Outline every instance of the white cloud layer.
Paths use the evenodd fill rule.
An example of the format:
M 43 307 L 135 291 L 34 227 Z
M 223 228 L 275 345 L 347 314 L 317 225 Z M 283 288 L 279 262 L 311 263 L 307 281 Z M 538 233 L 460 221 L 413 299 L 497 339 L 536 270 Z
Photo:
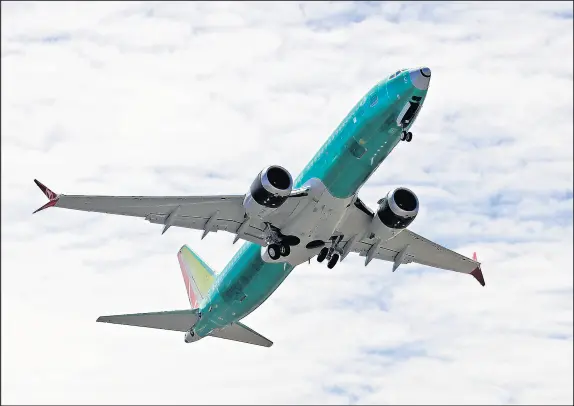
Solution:
M 2 123 L 2 403 L 188 403 L 573 404 L 573 241 L 572 237 L 573 183 L 573 23 L 571 2 L 454 3 L 136 2 L 2 2 Z M 199 232 L 173 228 L 160 237 L 161 228 L 141 220 L 53 209 L 30 216 L 45 200 L 32 182 L 35 176 L 57 192 L 101 194 L 169 194 L 243 193 L 263 165 L 282 164 L 296 176 L 353 105 L 377 81 L 398 68 L 428 65 L 434 70 L 429 95 L 414 129 L 414 142 L 399 146 L 360 193 L 371 206 L 394 185 L 410 186 L 419 196 L 423 208 L 411 229 L 469 256 L 476 249 L 488 284 L 483 289 L 470 277 L 409 265 L 391 274 L 391 264 L 373 261 L 366 269 L 361 258 L 351 257 L 331 271 L 315 263 L 297 268 L 275 294 L 244 321 L 276 343 L 270 350 L 210 338 L 188 346 L 177 333 L 95 324 L 98 315 L 184 308 L 188 305 L 175 254 L 187 242 L 213 267 L 221 270 L 236 249 L 230 235 L 212 234 L 201 242 Z

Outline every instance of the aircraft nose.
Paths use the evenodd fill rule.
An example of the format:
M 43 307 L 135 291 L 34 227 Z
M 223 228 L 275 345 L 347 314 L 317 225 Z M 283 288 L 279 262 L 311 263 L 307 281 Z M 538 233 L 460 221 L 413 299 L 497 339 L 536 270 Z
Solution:
M 416 88 L 420 90 L 424 90 L 428 89 L 430 81 L 431 74 L 431 70 L 427 67 L 418 68 L 410 70 L 410 78 L 412 83 Z

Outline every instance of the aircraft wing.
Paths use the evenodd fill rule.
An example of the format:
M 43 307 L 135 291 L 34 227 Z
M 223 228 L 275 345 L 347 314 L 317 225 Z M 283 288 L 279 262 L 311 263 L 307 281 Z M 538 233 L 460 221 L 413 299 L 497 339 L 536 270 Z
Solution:
M 476 259 L 476 252 L 473 259 L 466 257 L 429 240 L 407 229 L 405 229 L 396 236 L 388 241 L 380 242 L 376 239 L 372 239 L 364 238 L 360 241 L 354 244 L 351 250 L 366 258 L 366 265 L 373 259 L 378 259 L 393 262 L 393 272 L 402 264 L 415 263 L 432 267 L 473 275 L 483 287 L 485 284 L 480 264 Z
M 140 196 L 108 196 L 55 194 L 39 181 L 34 180 L 37 185 L 48 198 L 49 202 L 33 213 L 51 207 L 56 207 L 83 211 L 103 213 L 144 218 L 151 223 L 164 225 L 162 235 L 170 226 L 203 230 L 203 237 L 210 231 L 224 230 L 237 235 L 235 239 L 241 238 L 264 246 L 263 225 L 259 222 L 250 222 L 242 227 L 245 220 L 245 211 L 243 207 L 244 195 L 190 196 L 158 197 Z

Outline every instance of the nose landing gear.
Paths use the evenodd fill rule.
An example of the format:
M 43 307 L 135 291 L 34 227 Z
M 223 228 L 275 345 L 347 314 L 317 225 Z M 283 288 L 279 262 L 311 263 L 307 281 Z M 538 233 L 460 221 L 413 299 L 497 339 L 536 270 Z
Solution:
M 412 138 L 412 133 L 404 130 L 401 133 L 400 140 L 402 141 L 411 142 Z

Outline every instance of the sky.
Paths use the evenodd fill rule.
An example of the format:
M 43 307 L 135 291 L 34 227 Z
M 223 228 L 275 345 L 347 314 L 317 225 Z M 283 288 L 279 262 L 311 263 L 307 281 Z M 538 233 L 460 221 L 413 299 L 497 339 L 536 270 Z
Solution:
M 573 2 L 371 3 L 349 2 L 77 2 L 1 2 L 1 218 L 2 404 L 117 404 L 573 404 Z M 375 260 L 365 267 L 363 258 L 351 255 L 332 270 L 315 262 L 297 267 L 267 302 L 243 321 L 275 343 L 270 349 L 213 339 L 185 345 L 179 333 L 94 323 L 99 315 L 182 309 L 189 307 L 175 254 L 186 243 L 219 272 L 241 244 L 232 245 L 233 236 L 220 231 L 200 240 L 201 231 L 173 228 L 161 236 L 162 227 L 139 219 L 51 209 L 32 215 L 47 200 L 32 182 L 36 177 L 57 193 L 129 195 L 243 194 L 262 167 L 278 163 L 296 176 L 353 106 L 375 83 L 399 69 L 429 65 L 433 74 L 427 99 L 413 128 L 413 142 L 400 144 L 358 194 L 371 207 L 394 186 L 410 187 L 419 197 L 421 211 L 409 229 L 468 256 L 477 251 L 486 281 L 484 289 L 472 277 L 410 264 L 392 273 L 390 263 Z

